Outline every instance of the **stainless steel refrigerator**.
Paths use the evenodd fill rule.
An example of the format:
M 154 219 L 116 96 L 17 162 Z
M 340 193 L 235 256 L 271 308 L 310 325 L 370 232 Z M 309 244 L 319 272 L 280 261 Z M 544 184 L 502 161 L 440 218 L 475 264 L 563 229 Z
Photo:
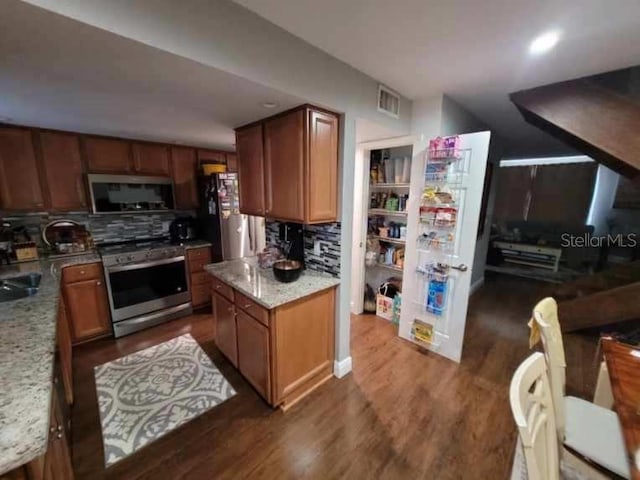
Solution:
M 236 173 L 220 173 L 200 177 L 199 185 L 200 191 L 200 208 L 198 214 L 199 229 L 201 237 L 212 243 L 213 262 L 216 262 L 255 255 L 263 249 L 265 244 L 265 224 L 263 218 L 241 214 L 239 208 L 238 181 Z

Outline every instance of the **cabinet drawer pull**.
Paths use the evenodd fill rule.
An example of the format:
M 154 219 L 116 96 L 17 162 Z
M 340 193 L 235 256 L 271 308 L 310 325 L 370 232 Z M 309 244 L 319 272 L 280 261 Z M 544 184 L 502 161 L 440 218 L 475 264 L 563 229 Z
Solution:
M 52 435 L 56 430 L 54 426 L 51 426 L 49 431 Z
M 243 308 L 247 309 L 251 307 L 253 306 L 250 304 L 245 304 Z
M 217 284 L 215 288 L 219 290 L 220 289 L 223 287 L 219 284 Z
M 228 312 L 233 313 L 234 313 L 234 308 L 232 307 L 228 307 L 227 310 Z
M 101 286 L 102 284 L 102 282 L 101 281 L 97 281 L 96 284 L 97 286 Z

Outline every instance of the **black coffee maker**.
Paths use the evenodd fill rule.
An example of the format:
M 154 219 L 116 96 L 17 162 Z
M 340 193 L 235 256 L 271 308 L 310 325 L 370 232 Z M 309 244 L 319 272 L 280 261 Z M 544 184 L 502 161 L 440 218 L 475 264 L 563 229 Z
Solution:
M 296 260 L 302 263 L 304 269 L 305 268 L 304 251 L 304 229 L 302 224 L 292 223 L 281 223 L 279 230 L 279 238 L 281 245 L 281 249 L 288 260 Z
M 196 226 L 196 220 L 190 216 L 176 217 L 171 223 L 169 231 L 170 231 L 170 239 L 172 244 L 182 244 L 190 240 L 195 240 L 197 235 Z

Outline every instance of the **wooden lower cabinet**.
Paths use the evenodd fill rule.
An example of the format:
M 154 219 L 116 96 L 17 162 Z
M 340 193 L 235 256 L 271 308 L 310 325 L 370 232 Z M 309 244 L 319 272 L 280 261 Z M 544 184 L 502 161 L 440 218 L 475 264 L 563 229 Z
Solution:
M 72 363 L 72 340 L 64 303 L 64 299 L 60 298 L 58 307 L 57 330 L 57 344 L 60 363 L 61 375 L 64 387 L 64 393 L 65 399 L 68 405 L 73 405 L 73 386 Z
M 273 404 L 287 408 L 332 376 L 333 372 L 334 352 L 335 288 L 333 288 L 276 308 L 270 325 L 273 369 Z
M 270 310 L 265 308 L 247 296 L 214 277 L 212 292 L 216 344 L 221 352 L 230 360 L 263 398 L 272 405 L 287 409 L 333 375 L 334 350 L 335 288 L 328 289 Z M 225 292 L 227 299 L 220 292 Z
M 112 330 L 108 302 L 107 292 L 105 287 L 100 264 L 90 264 L 88 265 L 66 267 L 63 272 L 63 295 L 72 341 L 75 344 L 100 336 L 111 334 Z M 82 280 L 70 281 L 82 278 Z
M 44 464 L 44 480 L 72 480 L 74 476 L 71 460 L 68 433 L 68 420 L 65 414 L 61 398 L 55 382 L 53 390 L 50 423 L 48 449 L 45 455 Z
M 200 308 L 207 305 L 211 301 L 210 294 L 211 276 L 204 270 L 204 266 L 211 263 L 211 248 L 207 246 L 205 247 L 187 249 L 187 261 L 190 278 L 191 300 L 194 308 Z
M 237 329 L 238 357 L 238 368 L 243 375 L 252 385 L 262 397 L 270 401 L 271 392 L 270 357 L 270 337 L 268 328 L 247 314 L 238 310 L 236 315 Z
M 238 367 L 237 333 L 235 313 L 235 308 L 233 304 L 217 293 L 212 293 L 213 311 L 215 321 L 215 338 L 216 344 L 221 352 L 225 355 L 234 366 Z

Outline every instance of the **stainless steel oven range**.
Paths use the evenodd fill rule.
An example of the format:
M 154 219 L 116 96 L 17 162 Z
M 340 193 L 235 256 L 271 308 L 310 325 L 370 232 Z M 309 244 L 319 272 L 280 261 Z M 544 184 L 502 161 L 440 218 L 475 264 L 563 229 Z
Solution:
M 132 243 L 109 246 L 100 248 L 106 279 L 114 336 L 117 338 L 163 322 L 190 314 L 192 310 L 184 248 L 162 241 L 160 242 Z

